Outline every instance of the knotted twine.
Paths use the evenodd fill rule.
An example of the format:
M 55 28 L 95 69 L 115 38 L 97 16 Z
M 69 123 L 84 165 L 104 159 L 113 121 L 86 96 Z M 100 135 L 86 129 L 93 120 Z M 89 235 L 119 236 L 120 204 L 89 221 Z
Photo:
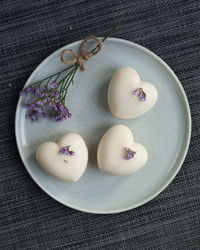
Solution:
M 100 40 L 95 36 L 93 36 L 91 35 L 84 39 L 81 45 L 80 51 L 80 55 L 79 55 L 74 51 L 70 49 L 63 50 L 61 54 L 61 61 L 65 64 L 70 64 L 77 63 L 80 67 L 83 72 L 86 69 L 84 65 L 87 60 L 91 57 L 97 54 L 102 48 L 102 41 Z M 95 40 L 98 42 L 98 46 L 93 50 L 90 52 L 86 52 L 84 49 L 85 46 L 88 40 Z M 64 58 L 67 53 L 71 53 L 75 58 L 72 60 L 65 60 Z

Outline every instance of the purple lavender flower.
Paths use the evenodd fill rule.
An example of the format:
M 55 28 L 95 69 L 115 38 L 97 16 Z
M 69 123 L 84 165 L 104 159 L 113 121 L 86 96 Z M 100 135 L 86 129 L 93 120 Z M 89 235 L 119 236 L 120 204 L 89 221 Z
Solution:
M 40 97 L 41 90 L 38 86 L 36 89 L 35 87 L 35 93 L 39 95 Z
M 28 88 L 23 89 L 20 93 L 21 96 L 31 92 L 32 88 L 30 87 L 26 87 Z
M 57 99 L 53 98 L 52 100 L 48 99 L 48 104 L 49 108 L 56 112 L 54 117 L 53 118 L 56 122 L 60 122 L 66 120 L 67 118 L 71 118 L 71 114 L 70 114 L 68 109 L 59 101 Z
M 60 154 L 69 155 L 73 155 L 76 153 L 74 151 L 70 151 L 69 147 L 70 149 L 70 146 L 65 146 L 67 147 L 63 147 L 57 152 Z
M 57 102 L 53 104 L 48 104 L 53 107 L 51 108 L 53 109 L 57 112 L 56 113 L 53 119 L 57 122 L 60 122 L 67 119 L 67 118 L 71 118 L 71 114 L 70 114 L 68 109 L 61 103 L 58 100 Z
M 61 154 L 65 154 L 66 150 L 66 148 L 64 147 L 62 148 L 58 151 L 60 155 Z
M 142 101 L 146 101 L 146 94 L 142 91 L 139 96 L 140 100 Z
M 57 115 L 53 117 L 53 120 L 57 122 L 61 122 L 67 119 L 68 118 L 61 116 Z
M 32 110 L 33 108 L 33 111 L 35 107 L 35 103 L 31 103 L 33 104 L 26 104 L 25 107 L 27 110 Z
M 46 87 L 42 86 L 44 87 L 39 87 L 41 88 L 37 87 L 35 90 L 36 94 L 41 97 L 47 97 L 48 95 Z
M 20 91 L 19 95 L 22 96 L 26 94 L 26 91 L 24 89 Z
M 51 88 L 57 88 L 57 84 L 55 82 L 51 82 L 50 85 Z
M 47 102 L 48 101 L 47 98 L 40 98 L 42 99 L 38 99 L 35 103 L 37 105 L 41 105 Z
M 55 102 L 53 101 L 49 101 L 48 99 L 47 103 L 48 102 L 49 109 L 50 107 L 53 111 L 58 112 L 59 111 L 57 106 Z
M 65 120 L 71 117 L 71 115 L 65 105 L 61 103 L 59 99 L 60 93 L 56 88 L 58 87 L 56 83 L 52 82 L 51 84 L 50 82 L 51 89 L 49 90 L 44 86 L 40 87 L 33 85 L 29 86 L 21 91 L 19 95 L 24 95 L 28 93 L 41 98 L 36 100 L 33 103 L 24 105 L 29 112 L 27 116 L 27 117 L 33 121 L 34 121 L 38 120 L 41 116 L 41 118 L 46 118 L 46 114 L 44 112 L 43 108 L 43 104 L 47 103 L 49 108 L 55 112 L 53 119 L 57 122 L 60 122 Z
M 52 97 L 58 97 L 60 93 L 57 91 L 52 91 L 51 94 Z
M 30 91 L 29 92 L 34 95 L 36 94 L 36 87 L 35 86 L 31 86 L 30 89 Z
M 68 111 L 61 102 L 60 104 L 59 102 L 58 106 L 60 113 L 64 116 L 66 116 L 68 112 Z
M 45 113 L 43 112 L 40 114 L 42 118 L 46 118 L 47 117 Z
M 28 87 L 23 90 L 27 93 L 31 92 L 33 89 L 33 87 L 31 86 Z
M 55 93 L 55 97 L 59 97 L 60 94 L 57 90 Z
M 44 118 L 46 118 L 46 114 L 44 112 L 42 105 L 39 105 L 35 103 L 31 103 L 33 104 L 26 104 L 25 106 L 28 111 L 29 109 L 29 113 L 27 117 L 33 121 L 37 121 L 39 117 Z
M 40 91 L 40 93 L 38 94 L 41 98 L 46 97 L 50 96 L 49 95 L 49 93 L 44 91 Z
M 59 107 L 60 113 L 67 118 L 71 118 L 71 113 L 69 113 L 69 110 L 62 104 L 60 104 Z
M 40 88 L 41 93 L 42 92 L 46 92 L 47 91 L 46 86 L 45 88 L 44 86 Z
M 146 101 L 146 95 L 142 88 L 140 88 L 136 89 L 134 92 L 133 90 L 133 94 L 138 96 L 141 101 Z
M 135 94 L 133 95 L 138 95 L 139 91 L 139 89 L 137 89 L 131 93 Z
M 38 114 L 42 114 L 43 113 L 43 109 L 42 106 L 36 105 L 34 109 Z
M 66 117 L 71 118 L 72 116 L 72 114 L 68 112 L 68 116 Z
M 131 150 L 132 149 L 130 149 L 126 147 L 126 148 L 123 149 L 127 152 L 127 153 L 125 157 L 125 160 L 128 160 L 133 158 L 136 152 Z
M 36 94 L 40 96 L 40 97 L 44 97 L 46 94 L 47 89 L 44 87 L 39 88 L 41 87 L 37 87 L 33 85 L 31 86 L 29 86 L 21 91 L 20 94 L 20 95 L 24 95 L 28 93 L 35 95 Z
M 36 112 L 33 112 L 29 113 L 27 117 L 31 120 L 34 121 L 38 121 L 38 117 Z

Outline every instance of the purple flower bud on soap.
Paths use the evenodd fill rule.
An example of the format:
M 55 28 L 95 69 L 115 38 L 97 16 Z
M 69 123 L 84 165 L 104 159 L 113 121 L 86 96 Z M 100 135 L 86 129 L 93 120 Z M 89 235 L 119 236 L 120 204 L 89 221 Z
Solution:
M 141 101 L 146 101 L 146 95 L 142 88 L 140 88 L 136 89 L 133 93 L 134 95 L 138 95 L 138 97 L 139 97 Z
M 124 160 L 128 160 L 133 158 L 136 152 L 133 151 L 126 147 L 126 148 L 123 149 L 127 152 L 127 154 L 124 158 L 126 159 Z
M 67 147 L 63 147 L 57 152 L 60 154 L 70 155 L 74 155 L 75 153 L 76 152 L 72 151 L 69 150 L 70 146 L 65 146 Z
M 145 101 L 146 99 L 146 94 L 142 91 L 139 96 L 139 97 L 141 101 Z
M 134 91 L 133 92 L 134 95 L 138 95 L 139 91 L 139 89 L 137 89 Z
M 144 92 L 141 92 L 139 96 L 139 98 L 144 98 L 145 94 L 144 96 Z
M 59 151 L 58 150 L 59 154 L 64 154 L 66 150 L 64 146 L 63 149 L 62 147 Z

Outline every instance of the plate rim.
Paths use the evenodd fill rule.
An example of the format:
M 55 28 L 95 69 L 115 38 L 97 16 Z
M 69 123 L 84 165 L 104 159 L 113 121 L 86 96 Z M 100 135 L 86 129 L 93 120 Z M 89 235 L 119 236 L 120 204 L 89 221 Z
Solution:
M 17 104 L 15 116 L 15 136 L 16 142 L 20 157 L 27 171 L 35 183 L 48 195 L 55 200 L 64 205 L 68 207 L 79 211 L 84 212 L 95 214 L 111 214 L 124 212 L 141 206 L 150 201 L 160 194 L 173 180 L 179 171 L 183 164 L 187 154 L 189 148 L 191 137 L 191 130 L 192 122 L 190 108 L 188 100 L 185 92 L 183 87 L 181 83 L 176 75 L 166 62 L 153 52 L 147 48 L 134 42 L 124 39 L 111 37 L 107 39 L 112 42 L 120 42 L 128 44 L 133 46 L 154 58 L 156 60 L 166 68 L 169 72 L 176 82 L 178 87 L 182 94 L 184 103 L 185 103 L 187 124 L 186 125 L 186 131 L 183 148 L 182 149 L 182 155 L 179 160 L 177 157 L 178 164 L 177 162 L 173 163 L 177 165 L 171 176 L 159 190 L 155 192 L 147 198 L 141 201 L 140 201 L 133 205 L 128 206 L 124 208 L 111 209 L 107 210 L 82 208 L 72 204 L 66 204 L 63 200 L 58 197 L 52 195 L 37 179 L 32 173 L 26 165 L 26 161 L 19 143 L 20 140 L 18 131 L 19 131 L 17 120 L 19 116 L 20 106 L 20 102 L 21 98 L 19 97 Z M 40 67 L 48 60 L 61 50 L 73 46 L 80 44 L 83 40 L 79 40 L 68 44 L 56 50 L 39 63 L 37 67 L 33 71 L 28 78 L 24 86 L 28 84 L 29 79 L 33 76 L 34 72 Z

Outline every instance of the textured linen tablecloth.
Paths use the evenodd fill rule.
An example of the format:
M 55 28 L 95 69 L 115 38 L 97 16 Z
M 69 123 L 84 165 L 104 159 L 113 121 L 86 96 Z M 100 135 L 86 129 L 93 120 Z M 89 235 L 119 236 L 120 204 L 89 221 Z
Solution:
M 144 0 L 128 0 L 124 1 L 114 0 L 109 1 L 59 0 L 5 0 L 0 2 L 0 45 L 1 49 L 0 62 L 0 159 L 0 249 L 109 249 L 200 249 L 200 106 L 200 2 L 196 0 L 185 1 L 165 0 L 158 1 Z M 164 60 L 172 68 L 179 78 L 187 94 L 191 109 L 193 125 L 192 137 L 189 151 L 185 161 L 180 171 L 168 188 L 152 201 L 138 208 L 123 213 L 110 215 L 98 215 L 83 213 L 69 208 L 55 201 L 42 191 L 34 182 L 28 174 L 19 156 L 15 140 L 14 124 L 18 93 L 31 73 L 40 62 L 58 48 L 74 41 L 85 38 L 91 33 L 102 37 L 126 10 L 126 15 L 119 29 L 115 32 L 114 36 L 136 42 L 150 49 Z

